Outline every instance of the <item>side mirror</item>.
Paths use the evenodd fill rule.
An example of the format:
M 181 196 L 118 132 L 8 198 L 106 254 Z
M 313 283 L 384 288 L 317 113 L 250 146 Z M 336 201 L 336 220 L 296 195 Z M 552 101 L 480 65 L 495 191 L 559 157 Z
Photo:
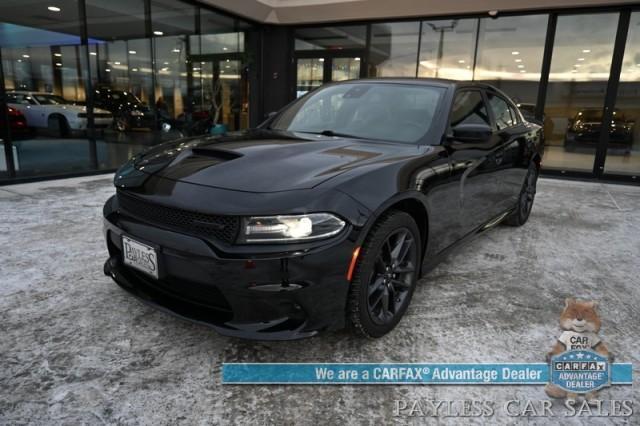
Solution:
M 488 141 L 493 134 L 493 130 L 489 125 L 481 124 L 461 124 L 453 127 L 451 137 L 449 138 L 455 141 L 465 143 L 483 143 Z
M 273 118 L 276 114 L 277 116 L 277 111 L 272 111 L 267 114 L 267 119 Z

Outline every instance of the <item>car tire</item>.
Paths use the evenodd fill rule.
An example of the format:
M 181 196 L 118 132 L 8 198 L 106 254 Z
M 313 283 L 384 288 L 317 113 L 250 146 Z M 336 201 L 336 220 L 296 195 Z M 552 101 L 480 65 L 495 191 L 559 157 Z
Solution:
M 402 318 L 409 304 L 416 285 L 421 257 L 421 242 L 420 233 L 414 220 L 409 214 L 399 211 L 390 211 L 380 218 L 370 231 L 362 247 L 351 282 L 348 303 L 348 317 L 356 333 L 371 338 L 381 337 L 392 330 Z
M 521 226 L 525 224 L 529 218 L 535 197 L 539 172 L 538 166 L 532 161 L 529 166 L 527 174 L 518 198 L 518 202 L 513 212 L 506 217 L 504 223 L 511 226 Z
M 125 132 L 129 130 L 128 122 L 127 121 L 127 117 L 124 115 L 120 115 L 114 118 L 114 129 L 119 132 Z
M 70 129 L 67 121 L 65 117 L 57 115 L 53 115 L 48 117 L 48 129 L 51 134 L 56 137 L 62 138 L 68 136 L 70 132 Z

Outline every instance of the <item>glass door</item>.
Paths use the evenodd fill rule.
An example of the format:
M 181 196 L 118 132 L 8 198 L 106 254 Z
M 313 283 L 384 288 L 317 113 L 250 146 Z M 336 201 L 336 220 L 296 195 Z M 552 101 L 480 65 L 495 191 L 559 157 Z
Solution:
M 300 97 L 325 83 L 333 81 L 340 81 L 359 78 L 361 69 L 360 62 L 360 57 L 339 57 L 323 56 L 325 57 L 303 58 L 298 58 L 296 62 L 296 97 Z
M 214 59 L 207 59 L 193 62 L 192 69 L 191 90 L 193 102 L 193 121 L 212 119 L 213 125 L 222 125 L 228 131 L 238 130 L 248 127 L 248 84 L 240 60 L 228 58 L 218 58 Z
M 325 58 L 301 58 L 297 60 L 296 79 L 296 97 L 302 96 L 308 92 L 320 86 L 324 83 L 324 66 Z

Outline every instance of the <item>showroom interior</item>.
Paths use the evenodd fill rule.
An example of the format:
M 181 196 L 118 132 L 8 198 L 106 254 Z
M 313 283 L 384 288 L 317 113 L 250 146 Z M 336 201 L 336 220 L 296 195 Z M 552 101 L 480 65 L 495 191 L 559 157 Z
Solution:
M 0 180 L 2 184 L 113 171 L 128 158 L 153 145 L 179 137 L 244 129 L 259 124 L 269 113 L 324 83 L 364 77 L 428 77 L 489 82 L 507 93 L 518 103 L 526 117 L 544 126 L 545 144 L 543 174 L 593 180 L 638 182 L 640 164 L 640 8 L 625 5 L 572 8 L 474 12 L 451 15 L 396 17 L 387 19 L 335 20 L 331 22 L 277 23 L 255 19 L 204 3 L 173 0 L 32 0 L 28 1 L 6 0 L 0 4 L 0 134 L 4 147 L 0 154 Z

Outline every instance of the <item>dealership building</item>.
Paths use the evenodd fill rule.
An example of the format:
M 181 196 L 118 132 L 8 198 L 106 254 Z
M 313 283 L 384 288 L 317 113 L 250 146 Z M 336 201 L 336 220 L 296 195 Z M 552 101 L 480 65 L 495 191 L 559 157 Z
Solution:
M 510 1 L 498 0 L 444 2 L 401 0 L 200 0 L 3 0 L 0 4 L 0 152 L 0 183 L 111 171 L 133 155 L 155 144 L 197 131 L 200 122 L 210 120 L 211 128 L 218 132 L 240 130 L 259 124 L 267 115 L 324 83 L 365 77 L 422 77 L 489 82 L 504 91 L 520 106 L 526 117 L 544 126 L 545 148 L 542 173 L 594 180 L 638 182 L 640 174 L 640 4 L 625 1 L 553 0 Z

